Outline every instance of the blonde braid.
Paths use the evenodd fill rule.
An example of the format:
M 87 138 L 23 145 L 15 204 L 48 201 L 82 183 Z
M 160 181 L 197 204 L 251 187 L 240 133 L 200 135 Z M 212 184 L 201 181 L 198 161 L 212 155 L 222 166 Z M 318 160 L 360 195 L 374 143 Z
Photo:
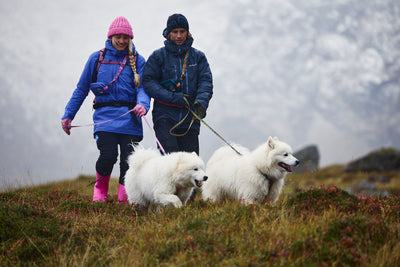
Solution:
M 130 65 L 132 70 L 134 74 L 134 82 L 136 86 L 136 88 L 139 88 L 141 83 L 140 82 L 140 78 L 139 74 L 137 74 L 136 64 L 135 59 L 133 54 L 132 45 L 132 38 L 131 40 L 130 38 L 128 47 L 129 51 L 129 55 Z

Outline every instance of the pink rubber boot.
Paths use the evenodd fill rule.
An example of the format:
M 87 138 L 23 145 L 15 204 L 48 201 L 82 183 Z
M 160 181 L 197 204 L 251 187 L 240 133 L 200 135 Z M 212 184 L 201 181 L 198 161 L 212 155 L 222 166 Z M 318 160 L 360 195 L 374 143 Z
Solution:
M 126 190 L 125 191 L 125 186 L 121 184 L 119 184 L 118 193 L 118 202 L 126 204 L 128 204 Z
M 104 202 L 106 201 L 109 185 L 110 175 L 104 177 L 99 174 L 96 171 L 96 183 L 94 187 L 93 202 L 101 201 Z

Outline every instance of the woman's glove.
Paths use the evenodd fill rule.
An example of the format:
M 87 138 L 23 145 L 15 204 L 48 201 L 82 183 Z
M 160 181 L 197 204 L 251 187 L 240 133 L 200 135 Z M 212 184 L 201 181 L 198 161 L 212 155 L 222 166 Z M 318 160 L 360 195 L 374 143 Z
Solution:
M 142 116 L 146 115 L 147 111 L 143 106 L 138 104 L 138 105 L 135 106 L 133 110 L 133 111 L 138 117 L 142 117 Z
M 70 135 L 71 123 L 71 119 L 65 118 L 67 119 L 63 119 L 61 122 L 62 129 L 64 130 L 67 135 Z

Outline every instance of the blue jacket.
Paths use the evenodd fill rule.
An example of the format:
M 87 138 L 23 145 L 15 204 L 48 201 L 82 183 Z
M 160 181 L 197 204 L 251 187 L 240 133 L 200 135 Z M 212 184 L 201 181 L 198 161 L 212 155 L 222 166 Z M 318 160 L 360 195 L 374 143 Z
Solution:
M 99 50 L 90 55 L 76 88 L 71 98 L 66 106 L 62 119 L 68 118 L 73 120 L 80 107 L 90 91 L 95 92 L 95 98 L 97 103 L 110 102 L 136 102 L 149 110 L 150 106 L 150 99 L 143 89 L 142 85 L 136 89 L 133 79 L 133 73 L 129 64 L 125 65 L 116 82 L 110 85 L 109 84 L 114 78 L 120 66 L 119 64 L 108 64 L 103 62 L 98 70 L 97 81 L 94 82 L 97 63 L 99 56 Z M 99 124 L 94 126 L 94 132 L 103 131 L 124 134 L 143 136 L 142 121 L 137 117 L 137 123 L 133 120 L 132 115 L 128 114 L 119 118 L 118 117 L 129 111 L 129 107 L 125 106 L 120 107 L 106 106 L 95 110 L 93 116 L 94 123 L 99 123 L 109 120 L 113 120 L 108 122 Z M 106 52 L 103 61 L 123 62 L 124 58 L 128 53 L 127 49 L 123 51 L 119 51 L 113 47 L 110 38 L 105 43 Z M 137 73 L 142 77 L 145 61 L 144 57 L 138 54 L 136 62 Z M 101 89 L 108 84 L 107 91 Z M 97 90 L 103 91 L 103 94 L 99 94 Z M 133 44 L 133 52 L 136 48 Z M 128 56 L 127 62 L 130 61 Z
M 197 102 L 206 110 L 213 93 L 212 74 L 208 62 L 204 53 L 192 47 L 193 39 L 188 37 L 185 43 L 179 46 L 174 42 L 170 40 L 164 41 L 165 46 L 153 52 L 148 59 L 143 72 L 143 83 L 144 89 L 148 95 L 154 99 L 152 115 L 154 125 L 159 119 L 166 118 L 177 124 L 183 119 L 188 112 L 185 106 L 183 95 L 188 95 L 191 109 L 194 110 L 194 103 Z M 190 50 L 187 62 L 187 69 L 186 74 L 181 84 L 181 89 L 174 92 L 163 87 L 160 82 L 171 79 L 180 79 L 185 55 L 188 48 Z M 186 130 L 193 116 L 191 113 L 188 117 L 178 128 Z M 199 132 L 200 121 L 196 120 L 191 128 Z

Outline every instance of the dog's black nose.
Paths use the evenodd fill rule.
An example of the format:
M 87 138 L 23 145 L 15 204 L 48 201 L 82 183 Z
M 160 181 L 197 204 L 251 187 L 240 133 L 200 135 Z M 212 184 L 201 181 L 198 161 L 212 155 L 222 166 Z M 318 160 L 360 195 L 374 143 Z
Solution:
M 295 162 L 295 166 L 297 166 L 300 162 L 301 161 L 297 160 Z
M 208 177 L 209 176 L 204 176 L 203 179 L 205 181 L 207 181 Z

